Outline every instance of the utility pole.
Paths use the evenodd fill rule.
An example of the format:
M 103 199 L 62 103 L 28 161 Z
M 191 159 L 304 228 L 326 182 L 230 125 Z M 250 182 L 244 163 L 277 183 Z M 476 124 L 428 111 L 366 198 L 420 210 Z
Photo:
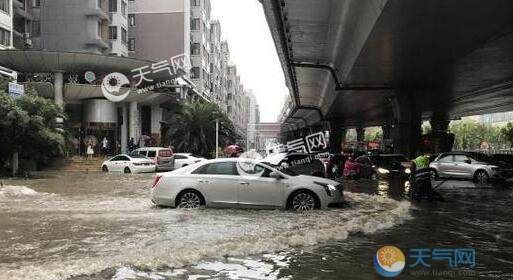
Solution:
M 220 120 L 216 119 L 216 154 L 215 152 L 216 156 L 216 160 L 219 156 L 219 121 Z

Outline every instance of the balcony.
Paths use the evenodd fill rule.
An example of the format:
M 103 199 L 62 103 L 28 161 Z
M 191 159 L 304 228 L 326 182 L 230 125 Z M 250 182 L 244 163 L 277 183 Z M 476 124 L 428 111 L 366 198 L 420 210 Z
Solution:
M 86 16 L 91 17 L 96 17 L 102 20 L 109 21 L 110 23 L 110 19 L 109 14 L 102 9 L 98 8 L 94 9 L 89 9 L 85 14 Z

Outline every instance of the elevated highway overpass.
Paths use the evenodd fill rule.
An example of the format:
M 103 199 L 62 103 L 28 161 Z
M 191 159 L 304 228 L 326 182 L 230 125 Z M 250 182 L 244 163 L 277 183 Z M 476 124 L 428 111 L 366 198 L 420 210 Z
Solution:
M 384 126 L 384 132 L 394 140 L 396 151 L 411 155 L 415 153 L 417 140 L 420 135 L 421 120 L 430 120 L 434 129 L 438 131 L 446 131 L 449 120 L 464 116 L 513 110 L 513 1 L 509 0 L 261 0 L 290 91 L 292 105 L 282 124 L 282 131 L 287 138 L 297 137 L 298 133 L 316 126 L 329 128 L 334 141 L 339 142 L 347 128 L 361 128 L 371 126 Z

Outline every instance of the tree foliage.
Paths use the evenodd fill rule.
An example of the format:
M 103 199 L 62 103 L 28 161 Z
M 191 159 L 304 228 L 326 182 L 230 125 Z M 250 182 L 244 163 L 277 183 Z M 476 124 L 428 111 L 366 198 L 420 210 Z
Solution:
M 5 91 L 7 80 L 0 80 L 0 161 L 3 163 L 10 159 L 13 153 L 18 152 L 21 161 L 26 160 L 30 160 L 36 163 L 44 163 L 53 157 L 62 156 L 64 152 L 65 139 L 61 131 L 57 129 L 56 118 L 65 116 L 63 111 L 50 100 L 37 96 L 31 88 L 27 89 L 26 94 L 19 98 L 15 99 L 11 98 Z
M 168 133 L 164 136 L 169 143 L 174 146 L 177 151 L 182 152 L 188 152 L 200 155 L 206 157 L 211 157 L 215 154 L 216 120 L 219 120 L 219 142 L 220 146 L 226 143 L 234 144 L 238 140 L 238 136 L 236 135 L 234 126 L 224 113 L 222 112 L 216 104 L 200 101 L 182 105 L 169 121 L 170 127 Z
M 480 149 L 483 142 L 487 143 L 490 149 L 500 149 L 504 147 L 505 141 L 500 127 L 479 123 L 473 120 L 463 120 L 452 122 L 449 129 L 455 136 L 455 145 L 454 149 L 461 150 L 471 150 Z
M 508 123 L 505 127 L 501 128 L 500 132 L 505 141 L 507 141 L 511 150 L 512 146 L 513 148 L 513 125 L 512 123 Z

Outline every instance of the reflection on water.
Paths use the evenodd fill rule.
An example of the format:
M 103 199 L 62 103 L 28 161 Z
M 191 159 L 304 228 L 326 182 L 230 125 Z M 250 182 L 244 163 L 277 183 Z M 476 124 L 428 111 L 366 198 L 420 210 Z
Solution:
M 2 279 L 268 279 L 379 279 L 372 266 L 372 256 L 381 245 L 395 245 L 403 249 L 419 247 L 473 247 L 478 251 L 476 271 L 481 278 L 507 278 L 513 271 L 513 219 L 511 213 L 513 194 L 508 183 L 497 185 L 477 185 L 464 181 L 447 181 L 438 189 L 445 198 L 444 202 L 411 204 L 406 199 L 410 187 L 406 181 L 376 181 L 364 180 L 343 182 L 349 202 L 348 208 L 297 214 L 285 211 L 258 211 L 220 209 L 183 210 L 154 208 L 149 199 L 150 175 L 94 174 L 76 174 L 25 181 L 4 182 L 12 187 L 0 188 L 0 211 L 5 214 L 0 217 L 0 274 Z M 401 275 L 402 279 L 419 279 L 407 270 Z

